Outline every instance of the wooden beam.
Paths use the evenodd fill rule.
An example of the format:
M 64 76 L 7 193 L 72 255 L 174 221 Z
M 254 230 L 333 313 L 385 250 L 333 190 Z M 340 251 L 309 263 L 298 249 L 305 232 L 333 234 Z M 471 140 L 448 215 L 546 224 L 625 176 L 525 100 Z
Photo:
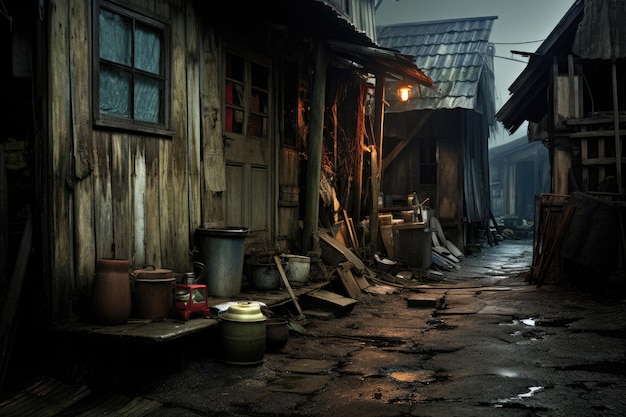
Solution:
M 315 244 L 319 213 L 319 193 L 321 173 L 321 162 L 323 139 L 325 98 L 327 63 L 327 53 L 323 44 L 319 43 L 316 48 L 315 71 L 315 77 L 312 90 L 308 139 L 307 172 L 307 179 L 305 193 L 305 212 L 302 242 L 302 248 L 305 253 L 317 249 Z
M 576 132 L 569 135 L 570 138 L 598 138 L 615 136 L 622 135 L 626 135 L 626 130 L 616 130 L 610 129 L 612 130 L 606 130 L 586 131 Z
M 370 221 L 370 245 L 373 254 L 377 251 L 378 239 L 378 196 L 380 192 L 380 186 L 382 183 L 382 160 L 383 138 L 384 113 L 385 97 L 385 73 L 380 73 L 376 75 L 375 101 L 374 140 L 374 148 L 371 153 L 371 160 L 372 164 L 371 177 L 372 201 Z
M 614 119 L 607 117 L 594 117 L 592 118 L 585 118 L 569 119 L 564 121 L 565 124 L 569 126 L 586 125 L 610 124 L 614 124 Z M 618 116 L 619 122 L 626 122 L 626 116 Z
M 618 192 L 622 193 L 623 189 L 622 172 L 622 157 L 621 132 L 619 129 L 619 110 L 618 103 L 617 80 L 617 73 L 615 59 L 612 59 L 612 80 L 613 102 L 615 147 L 615 152 L 617 160 L 616 167 L 616 173 L 618 184 Z
M 353 188 L 354 186 L 352 209 L 353 216 L 360 222 L 361 216 L 362 184 L 363 184 L 363 161 L 364 153 L 363 149 L 364 145 L 365 125 L 365 86 L 361 85 L 360 90 L 359 101 L 357 105 L 358 110 L 357 119 L 356 139 L 358 143 L 357 150 L 357 165 L 355 170 L 354 183 Z
M 285 287 L 288 291 L 291 298 L 299 314 L 298 319 L 304 318 L 304 315 L 296 296 L 293 291 L 287 278 L 281 263 L 280 257 L 274 254 L 273 258 L 276 265 L 280 274 L 282 280 Z
M 387 166 L 389 166 L 391 163 L 413 139 L 422 128 L 433 112 L 429 112 L 420 115 L 419 120 L 413 127 L 407 138 L 396 145 L 392 150 L 383 160 L 381 170 L 382 168 L 383 174 Z

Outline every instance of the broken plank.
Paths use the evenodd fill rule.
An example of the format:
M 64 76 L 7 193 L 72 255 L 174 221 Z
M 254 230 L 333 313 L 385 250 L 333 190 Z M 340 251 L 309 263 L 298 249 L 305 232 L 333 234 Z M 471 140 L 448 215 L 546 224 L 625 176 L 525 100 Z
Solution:
M 320 230 L 319 236 L 320 238 L 320 242 L 326 244 L 326 247 L 322 246 L 322 260 L 331 265 L 337 265 L 346 260 L 351 262 L 357 273 L 364 273 L 365 267 L 361 259 L 348 248 L 336 239 Z M 336 259 L 335 254 L 338 254 L 344 258 L 337 262 L 332 262 Z
M 336 268 L 339 278 L 339 279 L 348 296 L 352 298 L 356 298 L 361 292 L 361 289 L 355 279 L 351 272 L 352 264 L 349 262 L 343 262 Z
M 295 295 L 287 278 L 281 263 L 280 258 L 275 254 L 273 258 L 277 267 L 284 285 L 288 291 L 293 302 L 299 314 L 298 320 L 305 317 L 303 313 L 300 305 Z
M 370 294 L 385 295 L 391 294 L 395 293 L 397 289 L 394 287 L 385 285 L 377 284 L 376 285 L 372 285 L 366 288 L 365 291 L 366 292 Z
M 358 301 L 326 290 L 318 289 L 302 295 L 302 302 L 309 306 L 329 310 L 338 315 L 344 315 L 350 312 Z
M 350 240 L 352 244 L 352 248 L 356 251 L 358 252 L 358 243 L 355 232 L 354 232 L 352 223 L 351 222 L 346 210 L 344 209 L 342 212 L 347 229 L 349 233 Z
M 431 294 L 420 293 L 416 294 L 413 294 L 406 298 L 408 307 L 429 308 L 439 308 L 443 303 L 444 296 Z
M 353 273 L 353 276 L 357 284 L 361 290 L 363 290 L 371 286 L 371 285 L 367 279 L 364 275 L 358 276 L 360 275 L 356 275 L 356 277 Z

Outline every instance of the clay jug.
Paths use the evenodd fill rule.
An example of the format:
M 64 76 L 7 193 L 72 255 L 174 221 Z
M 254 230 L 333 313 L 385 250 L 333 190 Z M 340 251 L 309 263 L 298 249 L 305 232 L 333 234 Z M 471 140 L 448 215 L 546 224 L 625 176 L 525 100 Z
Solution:
M 101 324 L 105 324 L 109 325 L 126 323 L 131 314 L 131 300 L 130 267 L 128 260 L 114 259 L 97 259 L 96 276 L 93 291 L 93 308 L 96 321 Z

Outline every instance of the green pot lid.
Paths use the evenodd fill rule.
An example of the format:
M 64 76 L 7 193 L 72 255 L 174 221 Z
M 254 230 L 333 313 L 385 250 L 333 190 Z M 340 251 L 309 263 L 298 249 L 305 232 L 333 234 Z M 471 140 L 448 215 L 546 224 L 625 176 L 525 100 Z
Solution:
M 226 312 L 221 315 L 222 318 L 227 320 L 241 322 L 252 322 L 263 321 L 267 319 L 263 314 L 258 303 L 250 302 L 241 302 L 230 306 Z

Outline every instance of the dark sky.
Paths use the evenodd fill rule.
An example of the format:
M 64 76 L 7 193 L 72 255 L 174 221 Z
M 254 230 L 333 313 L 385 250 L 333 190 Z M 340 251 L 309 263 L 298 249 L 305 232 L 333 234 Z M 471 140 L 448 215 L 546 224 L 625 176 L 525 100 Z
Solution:
M 510 50 L 517 50 L 534 52 L 542 42 L 549 34 L 576 0 L 406 0 L 384 0 L 376 14 L 376 24 L 380 25 L 471 17 L 497 16 L 490 39 L 495 45 L 496 110 L 500 108 L 509 98 L 508 88 L 525 67 L 525 63 L 514 61 L 518 60 L 527 61 L 520 56 L 511 54 Z M 496 138 L 492 138 L 492 145 L 498 145 L 526 134 L 525 125 L 514 133 L 512 138 L 502 127 Z

